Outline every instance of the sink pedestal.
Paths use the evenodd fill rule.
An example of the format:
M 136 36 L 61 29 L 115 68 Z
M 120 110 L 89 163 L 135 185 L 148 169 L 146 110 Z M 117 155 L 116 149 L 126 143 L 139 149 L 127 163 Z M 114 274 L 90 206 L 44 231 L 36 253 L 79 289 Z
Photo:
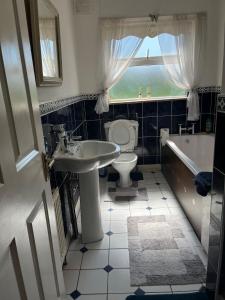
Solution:
M 88 243 L 95 242 L 100 240 L 104 238 L 104 233 L 102 227 L 101 216 L 100 203 L 99 180 L 99 176 L 98 169 L 93 170 L 87 173 L 83 173 L 79 174 L 80 190 L 80 197 L 81 215 L 82 237 L 82 243 Z

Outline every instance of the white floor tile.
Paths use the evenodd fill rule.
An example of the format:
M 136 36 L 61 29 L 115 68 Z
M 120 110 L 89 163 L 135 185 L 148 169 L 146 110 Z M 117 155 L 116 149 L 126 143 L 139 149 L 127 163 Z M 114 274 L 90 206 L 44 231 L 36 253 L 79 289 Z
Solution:
M 100 181 L 101 189 L 101 207 L 104 232 L 112 231 L 113 233 L 109 238 L 106 234 L 102 241 L 85 245 L 88 249 L 92 249 L 83 254 L 83 261 L 82 254 L 79 250 L 83 247 L 80 239 L 76 240 L 71 243 L 67 258 L 68 264 L 64 269 L 65 284 L 67 293 L 70 293 L 76 289 L 77 281 L 79 276 L 78 291 L 82 294 L 78 299 L 83 300 L 125 300 L 128 295 L 133 293 L 138 287 L 130 287 L 129 255 L 128 248 L 127 219 L 129 216 L 154 215 L 173 215 L 180 218 L 188 239 L 192 245 L 194 250 L 199 256 L 205 265 L 207 264 L 207 257 L 201 247 L 201 245 L 193 231 L 193 229 L 186 218 L 169 186 L 161 172 L 157 172 L 153 175 L 150 171 L 149 173 L 144 174 L 144 180 L 139 182 L 139 188 L 143 187 L 147 188 L 149 201 L 115 202 L 113 193 L 108 194 L 108 187 L 115 187 L 115 183 L 106 182 L 105 179 Z M 196 291 L 201 287 L 201 284 L 174 286 L 173 284 L 172 291 L 170 286 L 146 286 L 140 287 L 148 294 L 153 294 L 178 293 Z M 108 264 L 115 268 L 108 274 L 102 269 Z M 107 299 L 107 275 L 109 278 L 108 285 L 109 293 Z M 168 200 L 160 200 L 164 195 Z M 78 270 L 81 266 L 80 277 Z M 159 186 L 154 183 L 161 182 Z M 150 211 L 145 208 L 152 207 Z M 104 202 L 106 199 L 112 202 Z M 114 210 L 108 211 L 109 207 Z M 80 224 L 80 216 L 78 220 Z M 81 226 L 79 224 L 79 231 Z
M 82 257 L 82 253 L 79 251 L 68 251 L 66 258 L 67 263 L 64 267 L 65 271 L 66 269 L 75 270 L 80 269 Z
M 104 233 L 107 233 L 110 229 L 110 221 L 102 220 L 102 225 Z
M 132 294 L 108 294 L 108 300 L 125 300 L 127 297 L 128 296 Z
M 101 217 L 103 221 L 109 221 L 110 219 L 111 211 L 108 209 L 102 209 L 101 212 Z
M 137 288 L 135 287 L 131 287 L 130 284 L 130 271 L 128 270 L 120 270 L 116 269 L 118 270 L 113 270 L 109 273 L 108 288 L 109 293 L 129 293 L 135 290 Z
M 179 206 L 177 207 L 169 207 L 169 209 L 172 215 L 177 215 L 182 217 L 186 217 L 184 214 L 184 213 L 180 207 Z
M 175 196 L 172 191 L 162 191 L 163 196 L 167 198 L 175 199 Z
M 114 233 L 126 233 L 127 231 L 127 221 L 111 221 L 111 226 L 110 230 Z
M 127 219 L 130 215 L 130 210 L 126 209 L 122 210 L 116 209 L 117 210 L 113 210 L 111 213 L 111 220 L 127 220 Z
M 129 210 L 129 203 L 128 201 L 124 201 L 118 202 L 120 201 L 114 202 L 116 201 L 112 202 L 111 203 L 111 208 L 114 209 L 119 209 L 123 210 L 124 209 Z
M 82 300 L 106 300 L 107 298 L 107 294 L 95 294 L 93 295 L 82 295 L 77 299 Z
M 156 185 L 154 186 L 147 186 L 147 190 L 149 193 L 154 192 L 152 193 L 157 192 L 161 192 L 161 189 Z
M 114 268 L 129 268 L 129 253 L 128 249 L 111 249 L 109 253 L 109 265 L 110 265 Z
M 78 291 L 82 294 L 92 294 L 107 293 L 107 273 L 103 270 L 81 270 L 78 284 Z
M 84 253 L 82 262 L 81 269 L 97 269 L 104 268 L 107 264 L 108 266 L 108 254 L 109 250 L 90 250 Z
M 109 249 L 109 238 L 106 234 L 103 239 L 100 241 L 94 243 L 90 243 L 85 245 L 86 247 L 86 248 L 95 250 L 100 249 L 107 249 L 105 250 Z
M 180 206 L 176 199 L 167 199 L 166 202 L 169 208 L 171 207 L 172 208 L 180 208 Z
M 149 206 L 153 208 L 168 208 L 168 206 L 166 200 L 153 200 L 155 201 L 151 200 L 153 201 L 150 200 L 149 202 Z
M 171 286 L 172 290 L 172 292 L 185 292 L 198 291 L 202 286 L 202 284 L 189 284 L 187 285 L 173 285 Z
M 146 209 L 131 208 L 130 210 L 131 212 L 131 216 L 150 216 L 150 211 Z
M 137 208 L 142 209 L 144 209 L 148 207 L 149 201 L 131 201 L 130 204 L 130 208 L 133 209 Z
M 111 204 L 111 202 L 107 201 L 108 202 L 104 201 L 101 201 L 100 206 L 102 210 L 108 210 L 110 208 Z
M 75 290 L 76 290 L 78 278 L 79 276 L 79 271 L 71 270 L 63 270 L 63 274 L 65 285 L 66 293 L 68 294 L 74 291 Z
M 161 199 L 163 196 L 161 191 L 158 191 L 154 192 L 148 192 L 149 198 L 149 200 L 154 199 L 152 200 L 157 199 Z
M 164 182 L 160 184 L 160 190 L 163 192 L 169 192 L 173 193 L 169 185 L 165 182 Z
M 144 180 L 144 181 L 149 180 L 155 180 L 155 178 L 153 174 L 148 172 L 149 173 L 145 173 L 143 174 Z
M 170 215 L 170 212 L 168 208 L 152 208 L 154 209 L 150 210 L 150 214 L 153 215 Z
M 114 234 L 111 236 L 110 237 L 110 249 L 115 248 L 119 248 L 123 249 L 128 248 L 128 238 L 127 233 L 123 233 L 121 234 Z

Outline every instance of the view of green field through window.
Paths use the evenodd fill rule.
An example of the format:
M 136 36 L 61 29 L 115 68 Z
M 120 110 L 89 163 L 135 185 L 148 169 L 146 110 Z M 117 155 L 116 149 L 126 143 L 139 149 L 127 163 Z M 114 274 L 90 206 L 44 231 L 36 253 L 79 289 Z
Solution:
M 167 71 L 165 66 L 163 65 L 161 57 L 161 52 L 159 44 L 158 38 L 157 36 L 153 38 L 146 37 L 143 42 L 135 57 L 147 61 L 146 58 L 159 58 L 153 65 L 149 59 L 149 63 L 143 64 L 138 65 L 138 63 L 129 67 L 124 74 L 117 84 L 110 90 L 110 97 L 112 100 L 117 99 L 143 98 L 158 97 L 185 96 L 185 91 L 176 86 L 170 79 Z M 171 52 L 167 55 L 175 55 L 176 51 L 175 40 L 173 36 L 169 34 L 165 34 L 167 39 L 167 41 L 171 43 Z M 135 37 L 127 37 L 123 39 L 125 43 L 132 38 L 137 38 Z

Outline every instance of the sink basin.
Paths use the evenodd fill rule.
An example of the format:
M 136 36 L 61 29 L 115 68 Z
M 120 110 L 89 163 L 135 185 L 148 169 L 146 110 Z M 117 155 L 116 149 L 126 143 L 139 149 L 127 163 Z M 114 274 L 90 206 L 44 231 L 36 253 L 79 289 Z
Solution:
M 115 144 L 110 142 L 90 140 L 85 141 L 70 143 L 67 148 L 67 152 L 60 150 L 60 147 L 58 147 L 53 156 L 54 156 L 55 162 L 54 167 L 56 171 L 64 171 L 78 173 L 86 173 L 96 169 L 98 169 L 108 165 L 120 155 L 120 150 L 119 146 Z
M 109 142 L 90 140 L 85 140 L 87 141 L 76 142 L 69 144 L 66 151 L 62 150 L 60 144 L 57 148 L 53 156 L 54 158 L 54 169 L 57 171 L 62 171 L 79 173 L 80 197 L 81 218 L 82 236 L 82 243 L 90 243 L 98 241 L 104 237 L 104 233 L 102 228 L 100 204 L 99 178 L 98 169 L 112 163 L 120 154 L 120 150 L 119 146 L 113 143 Z

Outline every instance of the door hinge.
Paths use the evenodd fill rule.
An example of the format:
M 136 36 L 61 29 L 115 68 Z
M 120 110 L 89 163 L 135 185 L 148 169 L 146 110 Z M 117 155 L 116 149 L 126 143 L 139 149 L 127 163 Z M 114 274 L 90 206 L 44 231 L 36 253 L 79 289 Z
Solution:
M 43 151 L 42 155 L 42 159 L 43 169 L 45 181 L 48 181 L 49 177 L 49 172 L 51 168 L 52 168 L 55 161 L 53 158 L 49 158 Z

